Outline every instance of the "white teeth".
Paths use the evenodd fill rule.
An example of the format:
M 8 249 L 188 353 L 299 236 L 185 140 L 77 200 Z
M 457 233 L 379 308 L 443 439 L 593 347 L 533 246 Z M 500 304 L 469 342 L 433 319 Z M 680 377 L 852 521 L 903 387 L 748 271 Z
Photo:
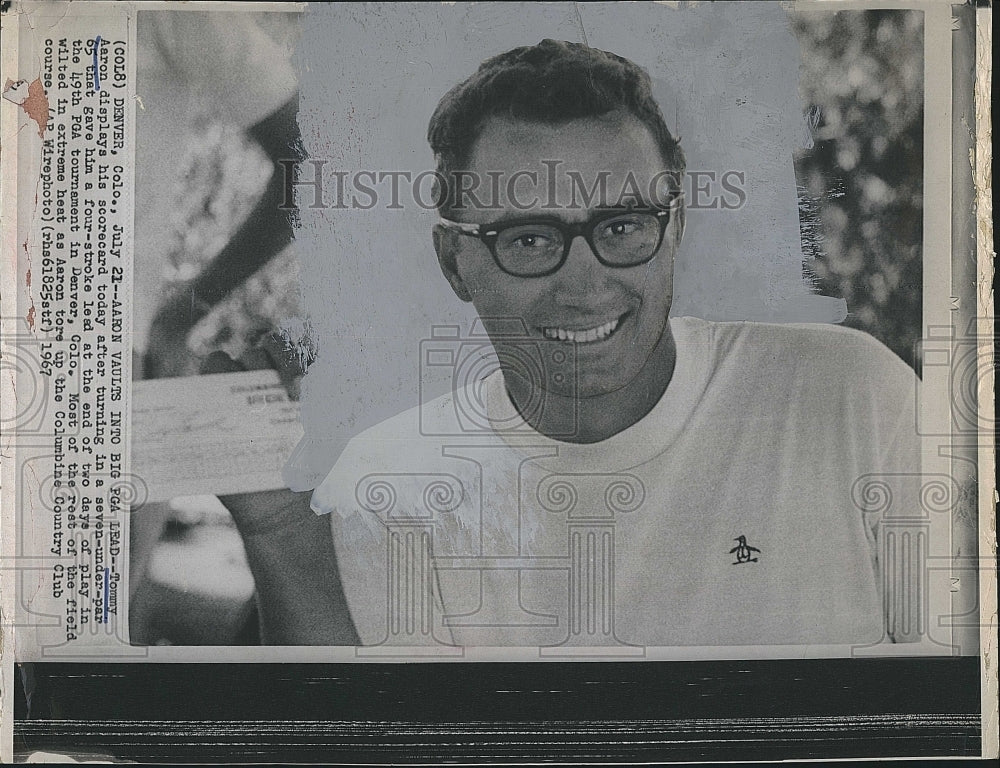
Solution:
M 585 343 L 607 338 L 615 331 L 619 323 L 620 319 L 615 319 L 598 327 L 586 330 L 569 330 L 551 327 L 543 329 L 544 334 L 547 338 L 573 342 L 578 343 Z

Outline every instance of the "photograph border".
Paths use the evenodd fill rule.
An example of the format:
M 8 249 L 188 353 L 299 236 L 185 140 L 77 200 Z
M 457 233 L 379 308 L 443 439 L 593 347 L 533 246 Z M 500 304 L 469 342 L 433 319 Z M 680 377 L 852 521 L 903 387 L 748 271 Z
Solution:
M 230 760 L 239 744 L 257 759 L 419 762 L 438 759 L 764 760 L 851 757 L 980 755 L 997 742 L 997 671 L 980 665 L 996 655 L 996 576 L 979 556 L 980 657 L 642 662 L 560 663 L 478 662 L 475 677 L 464 664 L 339 664 L 317 663 L 167 663 L 41 662 L 13 665 L 13 644 L 4 642 L 2 740 L 19 760 L 37 749 L 80 757 L 109 754 L 117 758 Z M 968 4 L 951 8 L 962 24 L 975 25 L 976 93 L 967 92 L 954 62 L 952 100 L 955 115 L 965 114 L 974 102 L 977 120 L 973 195 L 977 204 L 975 301 L 967 319 L 978 329 L 980 361 L 993 360 L 993 265 L 989 171 L 990 10 Z M 966 255 L 957 238 L 969 191 L 963 186 L 970 133 L 955 120 L 952 125 L 952 270 Z M 980 552 L 995 552 L 992 484 L 994 441 L 981 430 L 978 441 Z M 13 530 L 11 461 L 3 461 L 4 531 Z M 4 24 L 4 70 L 16 70 L 16 33 L 16 25 Z M 992 424 L 992 378 L 980 380 L 980 419 Z M 16 205 L 15 173 L 3 174 L 4 218 Z M 4 617 L 13 615 L 12 567 L 2 570 Z M 49 708 L 49 720 L 24 719 L 29 698 L 33 710 Z M 9 564 L 15 552 L 10 536 L 3 536 L 2 555 Z M 2 285 L 7 296 L 15 277 L 5 270 Z M 616 716 L 615 707 L 629 713 L 644 709 L 647 716 Z M 915 4 L 885 2 L 878 7 L 909 7 Z M 4 311 L 4 334 L 11 328 L 10 312 Z M 294 704 L 311 717 L 292 717 Z M 8 618 L 4 618 L 3 635 L 13 631 Z M 5 417 L 11 411 L 4 382 Z M 447 700 L 428 708 L 432 696 Z M 719 706 L 706 713 L 706 700 Z M 954 47 L 953 57 L 970 55 Z

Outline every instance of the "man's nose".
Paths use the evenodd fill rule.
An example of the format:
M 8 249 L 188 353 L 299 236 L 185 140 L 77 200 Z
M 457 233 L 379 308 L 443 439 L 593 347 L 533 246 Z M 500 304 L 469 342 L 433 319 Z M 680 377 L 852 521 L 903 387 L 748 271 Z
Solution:
M 555 299 L 568 303 L 590 298 L 599 293 L 607 284 L 607 267 L 601 264 L 585 237 L 578 235 L 572 239 L 566 260 L 562 267 L 555 275 L 558 280 Z

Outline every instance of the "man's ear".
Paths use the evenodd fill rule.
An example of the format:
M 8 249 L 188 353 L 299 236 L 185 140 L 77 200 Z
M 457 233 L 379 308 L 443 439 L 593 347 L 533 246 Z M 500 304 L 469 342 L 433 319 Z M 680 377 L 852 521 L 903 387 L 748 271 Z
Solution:
M 456 242 L 456 236 L 438 224 L 433 227 L 432 233 L 434 246 L 442 273 L 448 281 L 458 298 L 465 302 L 472 302 L 471 294 L 458 272 L 456 257 L 459 246 Z

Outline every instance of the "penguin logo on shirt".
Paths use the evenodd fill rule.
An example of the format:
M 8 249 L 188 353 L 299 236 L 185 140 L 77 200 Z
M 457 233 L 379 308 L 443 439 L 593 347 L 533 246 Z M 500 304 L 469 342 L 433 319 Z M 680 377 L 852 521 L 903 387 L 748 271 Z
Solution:
M 761 553 L 758 548 L 748 545 L 743 534 L 734 540 L 738 542 L 737 546 L 730 550 L 730 554 L 736 554 L 736 560 L 733 564 L 735 565 L 758 561 L 757 557 L 752 556 L 752 553 Z

